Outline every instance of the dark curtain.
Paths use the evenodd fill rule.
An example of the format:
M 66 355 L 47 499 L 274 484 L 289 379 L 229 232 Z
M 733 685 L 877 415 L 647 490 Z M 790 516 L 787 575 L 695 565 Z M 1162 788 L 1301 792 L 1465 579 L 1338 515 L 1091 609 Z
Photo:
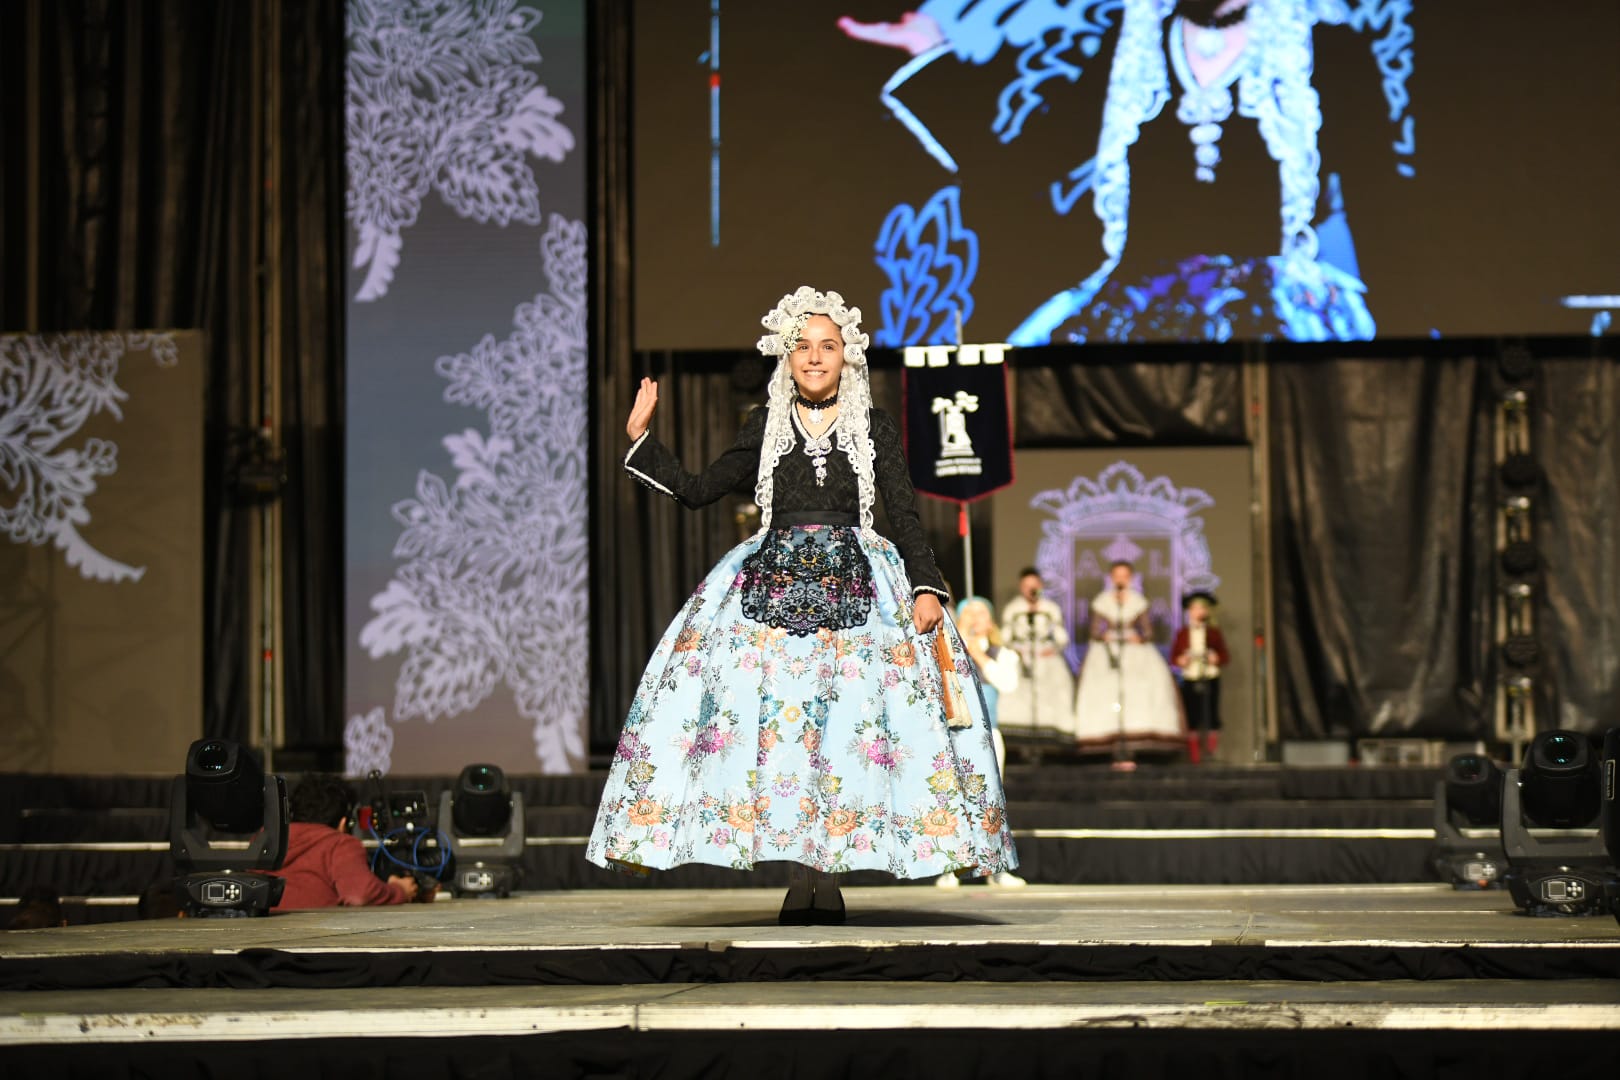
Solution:
M 1129 445 L 1229 445 L 1245 443 L 1243 368 L 1240 359 L 1088 362 L 1071 355 L 1071 350 L 1024 350 L 1013 353 L 1016 374 L 1015 443 L 1024 448 Z
M 1274 618 L 1270 649 L 1277 676 L 1278 708 L 1283 738 L 1384 735 L 1474 738 L 1486 735 L 1477 703 L 1488 699 L 1494 484 L 1489 424 L 1493 398 L 1472 360 L 1379 360 L 1275 361 L 1269 369 Z
M 209 0 L 15 0 L 0 7 L 0 68 L 4 73 L 0 139 L 7 166 L 0 173 L 0 328 L 29 331 L 201 328 L 208 334 L 205 613 L 205 732 L 242 738 L 248 729 L 252 634 L 248 612 L 256 579 L 248 557 L 256 513 L 232 493 L 249 431 L 259 424 L 259 384 L 267 341 L 279 341 L 281 430 L 289 467 L 283 544 L 288 742 L 332 745 L 340 732 L 341 447 L 342 5 L 314 0 L 220 3 Z M 279 140 L 280 159 L 264 151 Z
M 1542 700 L 1551 705 L 1551 715 L 1538 716 L 1539 725 L 1597 732 L 1620 724 L 1620 363 L 1613 356 L 1541 360 L 1532 388 L 1532 453 L 1544 473 L 1535 513 L 1537 547 L 1541 556 L 1542 578 L 1537 631 L 1544 660 L 1539 674 L 1548 684 Z

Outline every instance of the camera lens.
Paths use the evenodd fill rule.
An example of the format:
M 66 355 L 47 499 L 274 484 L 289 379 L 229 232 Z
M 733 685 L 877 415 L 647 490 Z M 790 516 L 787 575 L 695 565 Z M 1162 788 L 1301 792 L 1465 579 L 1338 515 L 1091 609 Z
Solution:
M 1472 755 L 1458 756 L 1453 763 L 1453 769 L 1457 779 L 1464 781 L 1473 781 L 1482 778 L 1485 772 L 1484 763 L 1481 758 Z

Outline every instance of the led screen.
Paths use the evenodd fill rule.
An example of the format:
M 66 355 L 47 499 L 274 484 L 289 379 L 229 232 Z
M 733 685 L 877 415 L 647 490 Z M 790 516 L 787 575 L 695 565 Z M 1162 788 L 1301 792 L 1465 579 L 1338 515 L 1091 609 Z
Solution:
M 1620 212 L 1613 197 L 1620 166 L 1619 4 L 1601 0 L 1530 4 L 1517 0 L 927 0 L 923 3 L 647 0 L 634 5 L 634 223 L 637 346 L 648 349 L 750 346 L 762 311 L 801 282 L 839 290 L 861 307 L 878 346 L 1000 340 L 1020 345 L 1133 341 L 1328 340 L 1603 331 L 1620 289 Z

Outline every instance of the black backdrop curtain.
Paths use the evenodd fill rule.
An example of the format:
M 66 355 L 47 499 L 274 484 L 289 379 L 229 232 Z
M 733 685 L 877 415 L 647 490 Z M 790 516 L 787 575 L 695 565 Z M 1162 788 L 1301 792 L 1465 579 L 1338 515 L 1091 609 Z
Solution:
M 1061 348 L 1013 353 L 1018 380 L 1015 407 L 1015 442 L 1020 447 L 1143 445 L 1228 445 L 1245 443 L 1243 365 L 1238 354 L 1187 360 L 1188 347 L 1165 350 L 1143 347 L 1143 356 L 1098 363 L 1083 350 Z M 1149 359 L 1157 351 L 1164 359 Z
M 1543 359 L 1529 390 L 1533 412 L 1532 451 L 1543 473 L 1542 490 L 1537 493 L 1536 540 L 1543 566 L 1538 620 L 1548 712 L 1541 723 L 1597 732 L 1620 724 L 1620 361 L 1613 355 Z
M 30 331 L 201 328 L 208 334 L 205 613 L 205 732 L 245 737 L 249 715 L 252 509 L 233 498 L 234 463 L 242 454 L 244 433 L 256 426 L 268 318 L 279 332 L 281 432 L 289 467 L 283 542 L 288 742 L 336 746 L 341 733 L 341 509 L 342 5 L 312 0 L 219 3 L 214 0 L 13 0 L 0 6 L 0 142 L 6 165 L 0 176 L 0 329 Z M 279 159 L 264 152 L 279 141 Z
M 1379 734 L 1475 737 L 1483 721 L 1474 703 L 1486 699 L 1493 521 L 1489 394 L 1482 394 L 1479 365 L 1471 360 L 1375 360 L 1276 362 L 1269 368 L 1274 611 L 1272 645 L 1282 737 L 1303 738 Z

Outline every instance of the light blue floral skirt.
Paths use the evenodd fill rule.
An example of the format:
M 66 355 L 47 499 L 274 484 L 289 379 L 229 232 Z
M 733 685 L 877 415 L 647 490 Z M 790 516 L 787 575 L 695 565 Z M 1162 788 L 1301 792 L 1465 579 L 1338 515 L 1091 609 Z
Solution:
M 943 627 L 969 705 L 970 727 L 948 728 L 933 634 L 919 635 L 910 619 L 911 588 L 896 548 L 873 532 L 857 533 L 877 592 L 862 625 L 800 634 L 754 621 L 743 614 L 743 563 L 763 543 L 807 541 L 818 526 L 768 532 L 735 548 L 716 566 L 672 623 L 651 658 L 628 714 L 587 851 L 593 864 L 665 869 L 694 862 L 749 870 L 761 861 L 795 861 L 824 871 L 883 870 L 903 879 L 947 872 L 990 873 L 1017 866 L 989 727 L 972 664 L 948 618 Z

